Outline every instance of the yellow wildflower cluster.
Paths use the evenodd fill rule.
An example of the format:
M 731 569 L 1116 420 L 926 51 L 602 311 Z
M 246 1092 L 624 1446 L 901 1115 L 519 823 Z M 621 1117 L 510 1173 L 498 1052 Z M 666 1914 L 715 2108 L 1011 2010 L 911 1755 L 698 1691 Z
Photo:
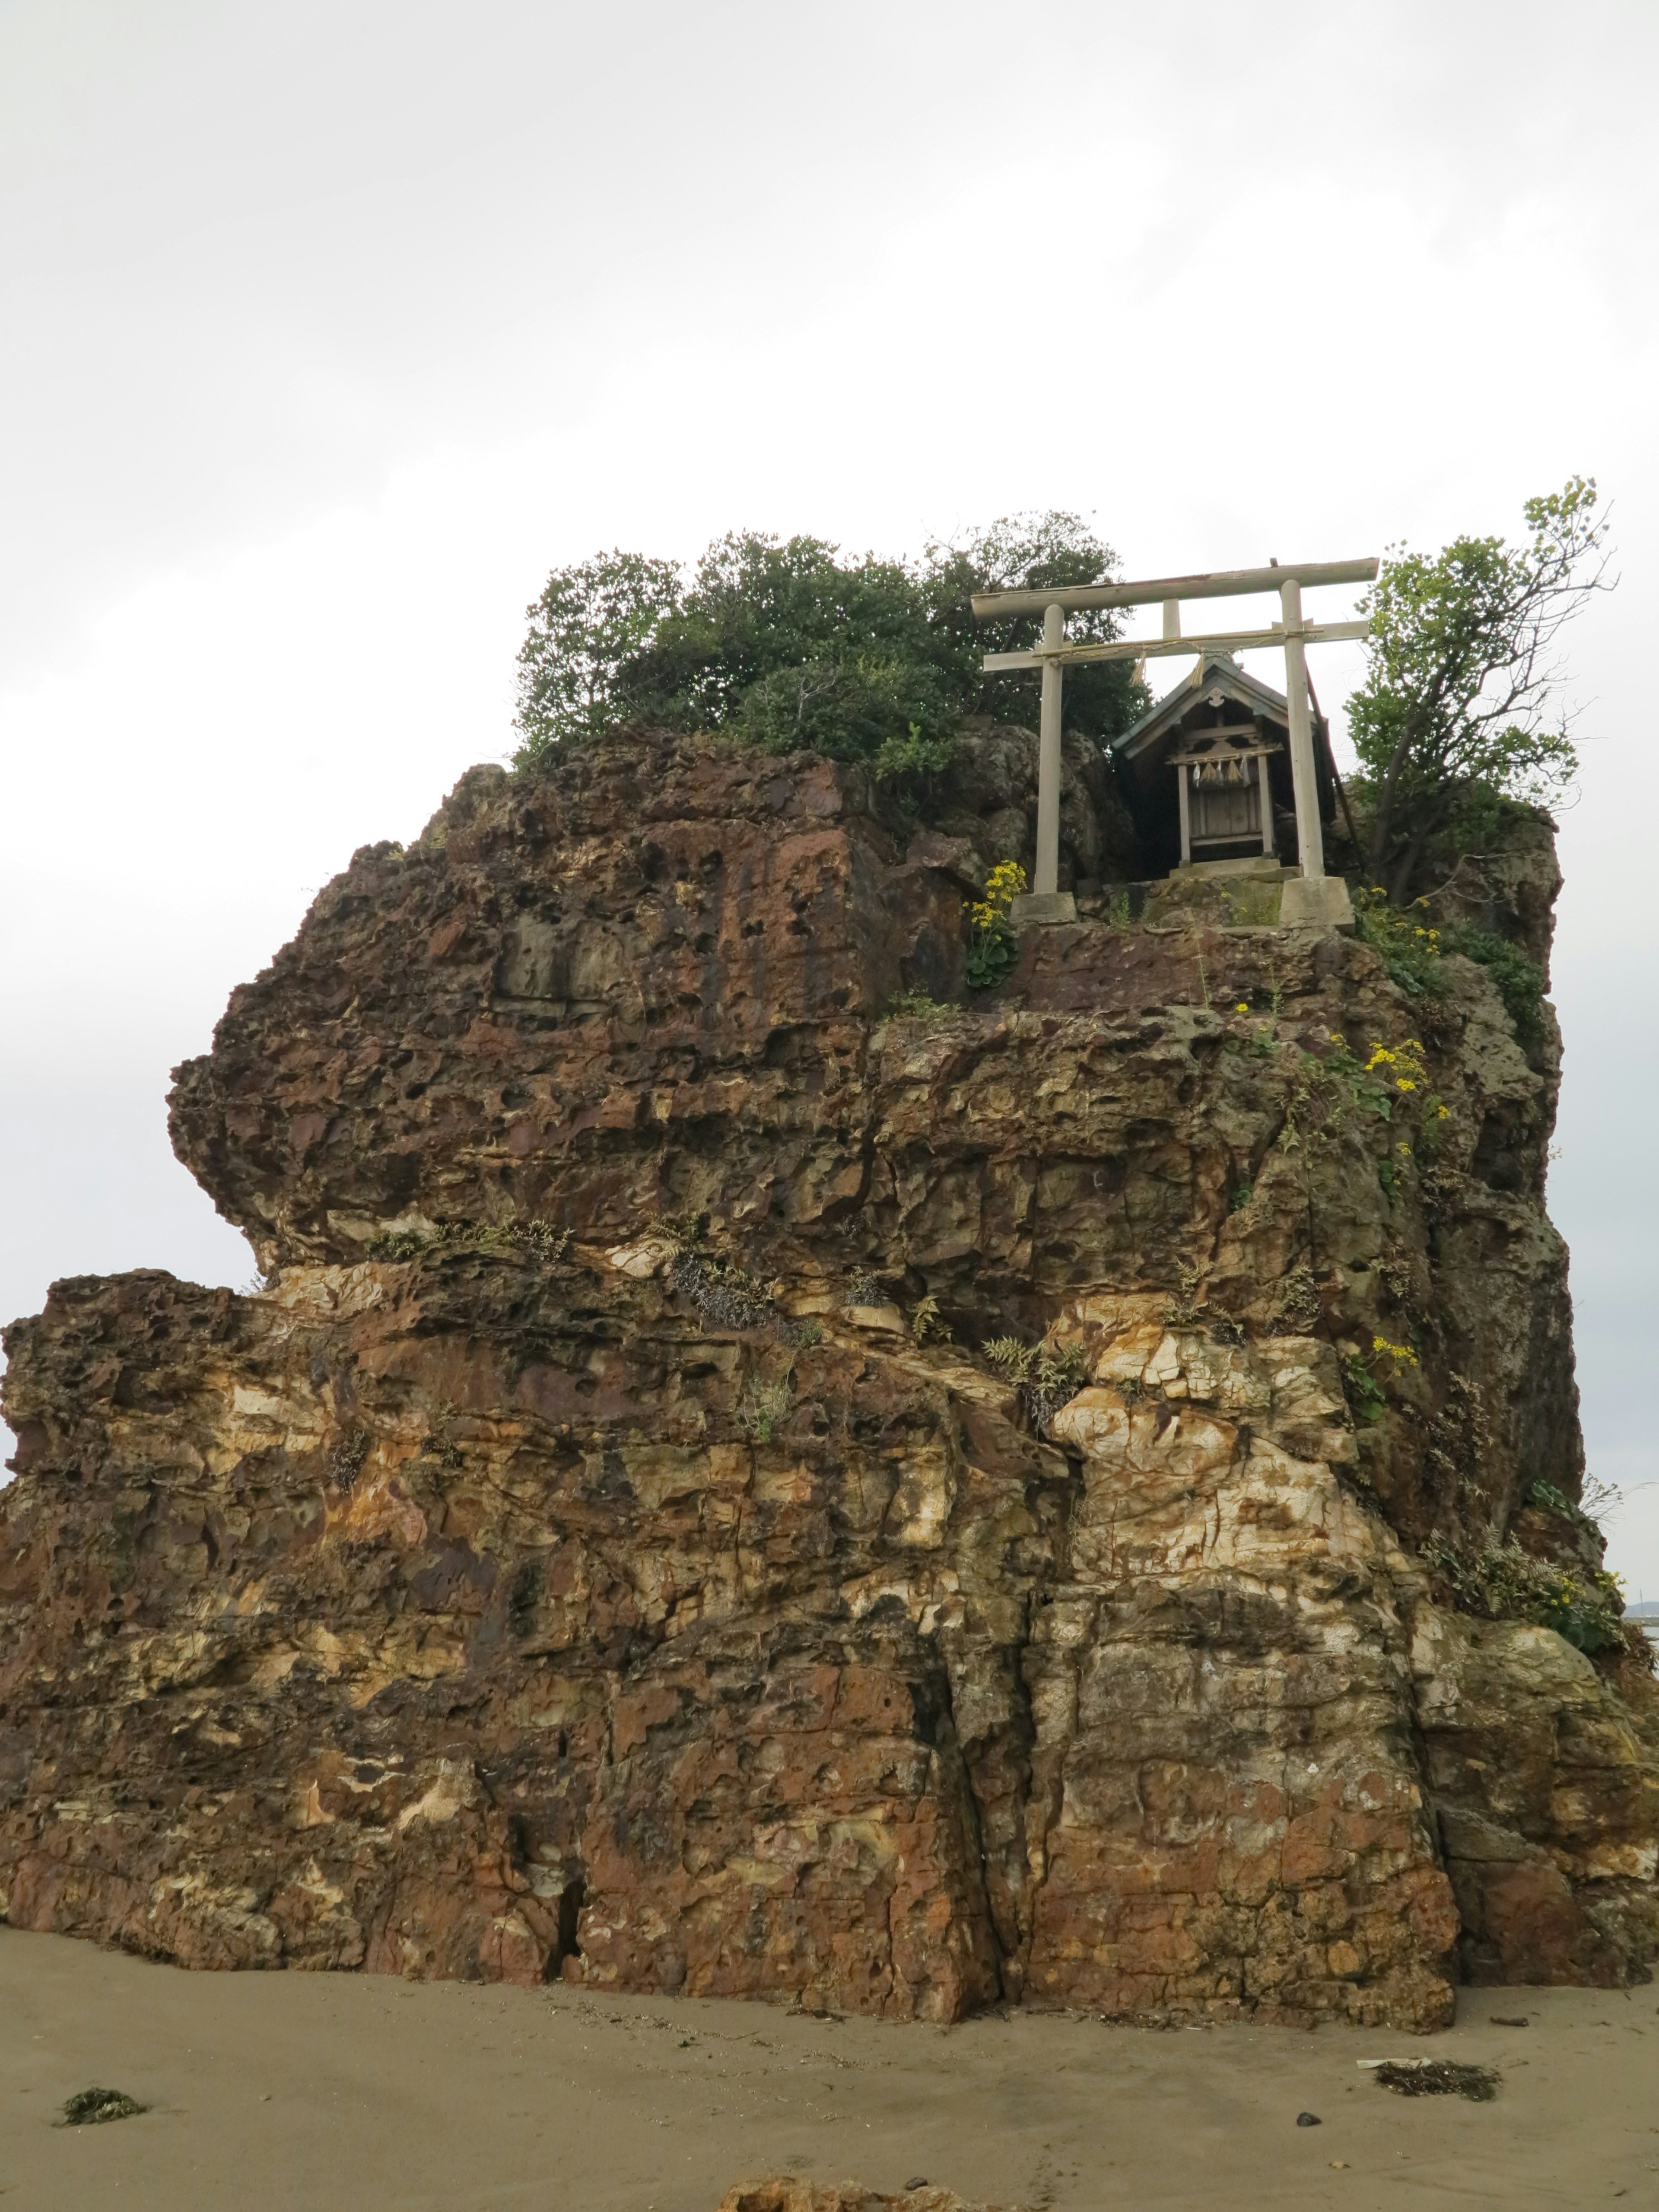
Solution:
M 1418 1091 L 1426 1080 L 1424 1048 L 1419 1041 L 1411 1039 L 1398 1048 L 1391 1048 L 1379 1042 L 1374 1042 L 1364 1071 L 1366 1074 L 1380 1074 L 1383 1081 L 1404 1094 Z
M 1424 950 L 1431 954 L 1438 954 L 1440 933 L 1437 928 L 1423 924 L 1410 924 L 1404 915 L 1389 915 L 1389 924 L 1396 935 L 1402 934 L 1408 927 L 1413 939 L 1420 943 Z M 1369 909 L 1388 909 L 1388 895 L 1385 887 L 1374 885 L 1360 895 Z M 1413 911 L 1426 912 L 1429 902 L 1425 897 L 1420 897 L 1413 902 Z
M 1393 1362 L 1396 1374 L 1406 1367 L 1415 1367 L 1419 1364 L 1418 1355 L 1409 1345 L 1393 1343 L 1380 1334 L 1373 1336 L 1372 1349 L 1373 1355 L 1389 1358 Z
M 1006 861 L 998 864 L 989 873 L 983 898 L 976 902 L 964 902 L 975 931 L 988 931 L 1009 914 L 1013 899 L 1026 891 L 1027 881 L 1024 870 L 1018 862 Z

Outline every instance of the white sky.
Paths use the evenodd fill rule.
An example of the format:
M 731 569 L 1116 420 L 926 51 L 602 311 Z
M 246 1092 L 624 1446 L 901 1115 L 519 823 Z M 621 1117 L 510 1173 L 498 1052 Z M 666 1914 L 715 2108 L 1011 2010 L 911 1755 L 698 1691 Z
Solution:
M 1659 12 L 1650 0 L 1168 4 L 617 4 L 0 0 L 0 1314 L 37 1310 L 53 1276 L 155 1264 L 204 1282 L 246 1280 L 252 1258 L 167 1150 L 162 1102 L 172 1064 L 205 1048 L 231 985 L 262 967 L 357 843 L 413 835 L 467 764 L 505 754 L 521 615 L 550 567 L 611 543 L 684 557 L 728 526 L 803 529 L 890 551 L 1023 506 L 1085 509 L 1136 574 L 1353 555 L 1519 526 L 1522 499 L 1584 470 L 1615 500 L 1622 586 L 1571 638 L 1588 758 L 1581 803 L 1566 821 L 1556 988 L 1569 1053 L 1553 1207 L 1571 1243 L 1591 1467 L 1626 1490 L 1611 1551 L 1633 1590 L 1659 1596 L 1659 1463 L 1644 1383 L 1656 1332 L 1654 842 L 1644 639 L 1658 582 L 1654 125 Z M 1321 697 L 1338 708 L 1358 663 L 1345 647 L 1319 654 Z

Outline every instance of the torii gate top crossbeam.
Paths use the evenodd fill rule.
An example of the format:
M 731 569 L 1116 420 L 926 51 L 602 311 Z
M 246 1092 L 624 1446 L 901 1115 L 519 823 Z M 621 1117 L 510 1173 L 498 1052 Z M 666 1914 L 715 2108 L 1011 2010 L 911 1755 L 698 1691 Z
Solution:
M 975 593 L 970 603 L 975 619 L 1042 615 L 1049 605 L 1058 605 L 1064 613 L 1110 607 L 1126 607 L 1164 602 L 1280 592 L 1288 580 L 1304 586 L 1374 582 L 1380 568 L 1377 557 L 1360 560 L 1297 565 L 1285 564 L 1230 572 L 1217 572 L 1152 580 Z

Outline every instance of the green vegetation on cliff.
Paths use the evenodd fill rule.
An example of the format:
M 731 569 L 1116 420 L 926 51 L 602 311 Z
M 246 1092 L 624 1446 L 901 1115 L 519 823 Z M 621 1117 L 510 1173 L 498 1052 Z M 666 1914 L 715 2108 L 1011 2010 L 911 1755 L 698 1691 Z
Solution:
M 1403 910 L 1389 902 L 1380 885 L 1359 889 L 1355 895 L 1358 934 L 1381 956 L 1392 980 L 1410 995 L 1438 995 L 1445 989 L 1441 962 L 1446 954 L 1458 954 L 1486 969 L 1501 998 L 1523 1050 L 1538 1046 L 1544 1035 L 1543 1002 L 1547 981 L 1543 971 L 1519 945 L 1487 929 L 1462 921 L 1437 927 L 1430 922 L 1431 902 L 1421 898 Z
M 1347 702 L 1349 732 L 1363 770 L 1355 794 L 1368 821 L 1364 866 L 1397 908 L 1406 906 L 1437 847 L 1470 852 L 1492 842 L 1504 811 L 1516 800 L 1542 807 L 1562 797 L 1578 767 L 1553 650 L 1562 628 L 1605 581 L 1608 523 L 1597 516 L 1595 482 L 1575 476 L 1558 493 L 1528 500 L 1524 511 L 1530 538 L 1516 546 L 1495 537 L 1456 538 L 1434 557 L 1397 549 L 1362 604 L 1372 620 L 1366 679 Z
M 1034 642 L 1036 622 L 975 624 L 969 602 L 975 591 L 1073 585 L 1108 577 L 1117 556 L 1076 514 L 1052 512 L 1003 518 L 951 544 L 931 544 L 920 562 L 843 556 L 836 546 L 814 537 L 731 533 L 708 546 L 687 582 L 672 562 L 617 550 L 553 572 L 532 607 L 519 660 L 516 762 L 522 767 L 618 723 L 635 722 L 676 731 L 720 730 L 769 751 L 812 750 L 836 758 L 872 760 L 885 775 L 913 779 L 938 772 L 949 761 L 952 738 L 969 712 L 1025 721 L 1035 713 L 1035 678 L 984 685 L 981 655 Z M 1067 726 L 1102 740 L 1130 726 L 1145 700 L 1127 665 L 1109 664 L 1075 671 L 1067 686 Z M 1115 617 L 1106 613 L 1074 621 L 1078 635 L 1115 635 Z

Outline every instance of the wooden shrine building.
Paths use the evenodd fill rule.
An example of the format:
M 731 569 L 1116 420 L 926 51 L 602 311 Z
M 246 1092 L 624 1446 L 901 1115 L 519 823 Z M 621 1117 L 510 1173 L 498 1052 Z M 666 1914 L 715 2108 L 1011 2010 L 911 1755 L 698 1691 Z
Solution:
M 1229 653 L 1212 650 L 1200 657 L 1189 676 L 1112 745 L 1120 783 L 1131 810 L 1146 860 L 1156 871 L 1255 859 L 1290 864 L 1297 860 L 1295 803 L 1285 696 L 1245 672 Z M 1319 813 L 1324 824 L 1334 819 L 1335 788 L 1328 728 L 1316 717 L 1313 745 Z

